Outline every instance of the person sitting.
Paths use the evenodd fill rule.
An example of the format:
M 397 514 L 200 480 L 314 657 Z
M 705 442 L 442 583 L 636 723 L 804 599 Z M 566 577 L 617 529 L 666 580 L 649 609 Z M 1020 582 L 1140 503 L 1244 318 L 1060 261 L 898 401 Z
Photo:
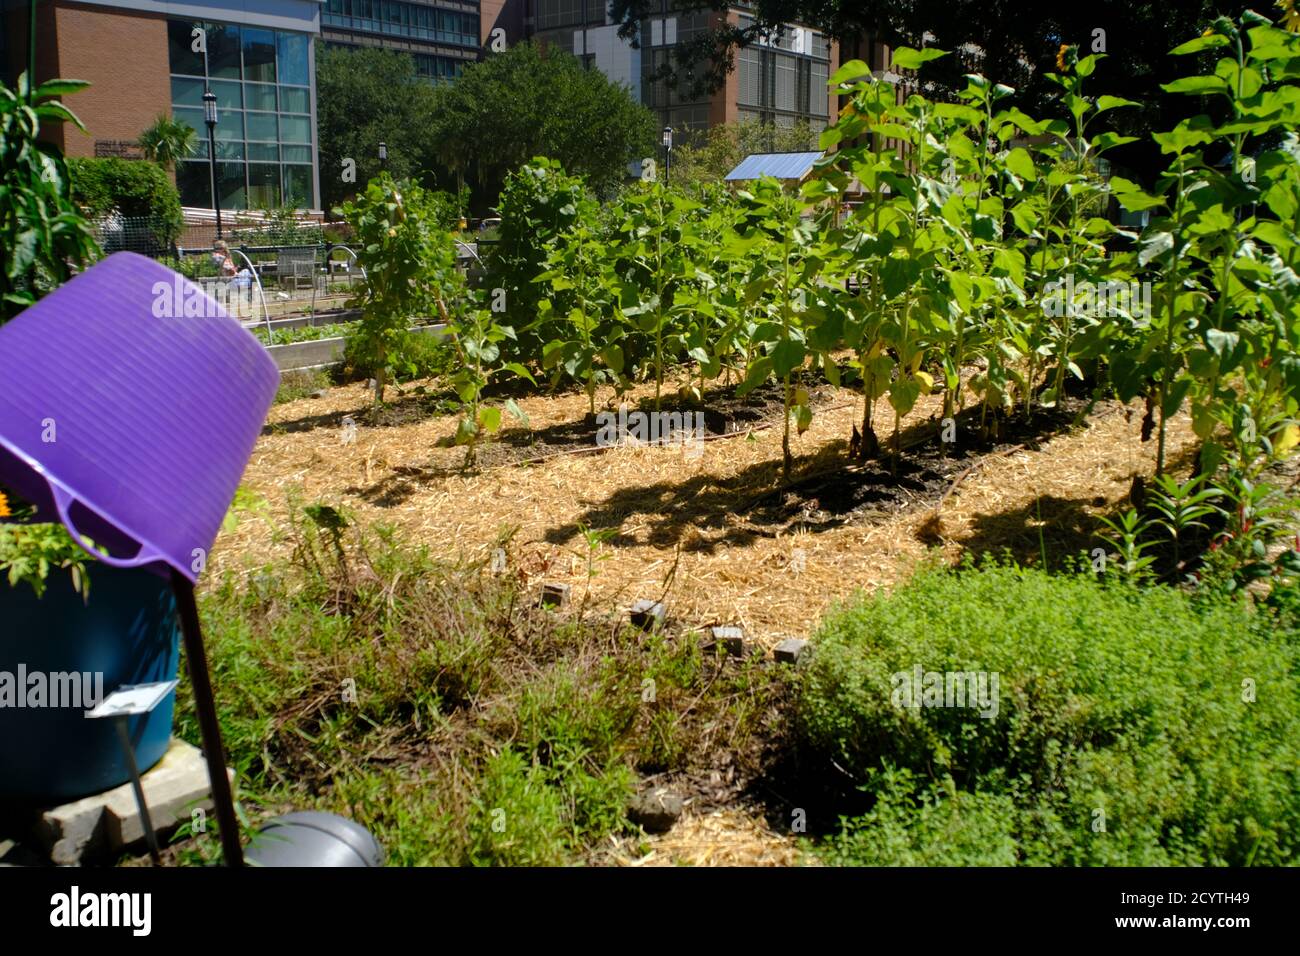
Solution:
M 222 279 L 228 279 L 233 288 L 241 289 L 250 288 L 252 281 L 252 272 L 247 268 L 239 269 L 232 257 L 226 242 L 218 239 L 214 244 L 213 251 L 211 255 L 213 263 Z

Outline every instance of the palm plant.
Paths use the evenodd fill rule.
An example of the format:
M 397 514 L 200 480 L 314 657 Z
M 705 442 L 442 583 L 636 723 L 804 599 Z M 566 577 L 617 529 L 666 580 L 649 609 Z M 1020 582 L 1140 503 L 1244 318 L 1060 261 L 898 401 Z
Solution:
M 193 127 L 182 121 L 175 120 L 165 115 L 159 115 L 153 123 L 140 134 L 138 144 L 146 159 L 157 163 L 167 169 L 173 169 L 176 163 L 194 154 L 197 142 L 197 134 Z

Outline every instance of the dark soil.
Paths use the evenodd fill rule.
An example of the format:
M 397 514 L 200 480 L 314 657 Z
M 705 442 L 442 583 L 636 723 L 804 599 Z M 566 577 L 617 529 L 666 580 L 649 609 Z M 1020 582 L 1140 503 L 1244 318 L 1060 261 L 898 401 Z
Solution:
M 812 531 L 825 530 L 866 518 L 892 514 L 922 505 L 935 505 L 961 475 L 983 457 L 1019 447 L 1034 449 L 1042 442 L 1074 425 L 1084 408 L 1082 402 L 1068 400 L 1054 409 L 1037 409 L 1030 421 L 1020 414 L 1000 421 L 997 436 L 981 432 L 979 408 L 969 408 L 956 417 L 951 443 L 943 441 L 944 429 L 937 417 L 910 427 L 901 434 L 902 453 L 895 459 L 891 440 L 883 442 L 879 456 L 864 463 L 845 460 L 842 466 L 803 477 L 764 494 L 744 510 L 749 519 L 774 534 L 797 529 Z

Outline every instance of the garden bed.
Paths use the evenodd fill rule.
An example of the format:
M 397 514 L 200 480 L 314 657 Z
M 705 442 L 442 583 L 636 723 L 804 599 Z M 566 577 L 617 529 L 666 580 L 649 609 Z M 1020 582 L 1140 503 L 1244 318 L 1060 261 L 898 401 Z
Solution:
M 925 396 L 903 423 L 904 443 L 928 436 L 934 450 L 915 444 L 904 457 L 904 481 L 893 492 L 888 460 L 863 467 L 847 461 L 847 438 L 862 412 L 852 392 L 825 387 L 811 429 L 794 440 L 796 471 L 789 486 L 780 483 L 780 419 L 761 414 L 753 429 L 703 443 L 697 458 L 681 446 L 595 449 L 577 436 L 589 436 L 586 396 L 579 392 L 519 397 L 532 430 L 512 429 L 481 449 L 479 472 L 462 472 L 463 449 L 439 445 L 454 433 L 455 417 L 428 413 L 430 397 L 407 391 L 411 409 L 388 424 L 367 425 L 372 394 L 360 384 L 330 389 L 327 395 L 275 407 L 244 480 L 250 492 L 267 501 L 268 514 L 284 516 L 288 491 L 342 505 L 363 520 L 387 522 L 444 551 L 483 560 L 511 528 L 511 558 L 527 575 L 586 585 L 584 527 L 617 529 L 591 588 L 593 597 L 617 602 L 658 595 L 674 566 L 673 612 L 691 623 L 739 622 L 765 644 L 806 633 L 828 603 L 859 588 L 870 590 L 896 582 L 935 545 L 949 557 L 1006 546 L 1032 560 L 1044 552 L 1053 567 L 1092 543 L 1095 519 L 1127 496 L 1134 473 L 1151 473 L 1154 444 L 1139 442 L 1141 409 L 1100 405 L 1080 428 L 1068 428 L 1039 411 L 1034 435 L 1006 432 L 997 444 L 976 442 L 968 429 L 946 456 L 938 440 L 939 396 Z M 286 553 L 266 522 L 246 521 L 220 540 L 213 559 L 217 570 L 265 561 Z M 1185 464 L 1196 442 L 1185 417 L 1176 418 L 1169 450 L 1171 460 Z M 848 476 L 843 500 L 830 496 L 822 483 L 830 473 Z M 971 464 L 977 464 L 944 502 L 937 530 L 933 508 Z M 628 402 L 652 395 L 652 386 L 637 386 Z
M 786 636 L 808 636 L 831 605 L 856 592 L 896 588 L 937 548 L 945 559 L 1008 549 L 1024 561 L 1057 568 L 1092 543 L 1097 519 L 1125 500 L 1133 473 L 1150 473 L 1154 449 L 1139 442 L 1141 409 L 1101 404 L 1076 428 L 1073 408 L 1005 429 L 997 441 L 976 441 L 974 429 L 958 428 L 970 439 L 945 450 L 938 441 L 938 396 L 926 397 L 902 424 L 908 467 L 900 467 L 901 491 L 887 502 L 862 502 L 863 490 L 838 501 L 824 491 L 827 475 L 860 476 L 856 489 L 889 485 L 888 459 L 864 466 L 847 461 L 846 437 L 862 411 L 851 392 L 822 386 L 812 429 L 795 441 L 796 472 L 788 486 L 780 483 L 780 430 L 766 413 L 772 394 L 756 392 L 754 428 L 704 442 L 698 459 L 686 458 L 681 447 L 621 447 L 587 453 L 574 435 L 592 435 L 583 393 L 518 396 L 532 426 L 533 444 L 511 430 L 487 449 L 531 449 L 532 459 L 512 457 L 470 473 L 461 472 L 462 449 L 438 446 L 454 429 L 454 418 L 431 411 L 427 396 L 407 392 L 413 410 L 387 424 L 367 425 L 371 394 L 361 386 L 342 386 L 322 397 L 276 406 L 250 465 L 236 522 L 218 541 L 209 578 L 260 595 L 265 565 L 285 566 L 295 545 L 279 531 L 290 518 L 289 496 L 341 506 L 358 526 L 389 525 L 407 542 L 449 559 L 488 564 L 497 546 L 506 551 L 508 575 L 526 603 L 544 581 L 570 584 L 574 603 L 612 629 L 633 599 L 664 596 L 676 642 L 713 623 L 740 623 L 757 648 L 769 649 Z M 728 738 L 692 737 L 693 757 L 670 772 L 647 772 L 641 784 L 668 786 L 687 800 L 682 821 L 666 835 L 616 839 L 589 861 L 637 864 L 787 864 L 810 861 L 779 819 L 789 780 L 769 765 L 770 727 L 741 747 Z M 413 782 L 464 749 L 449 739 L 433 748 L 391 737 L 367 766 L 392 769 L 393 807 L 414 799 Z M 302 740 L 284 770 L 292 777 L 336 772 L 320 749 Z M 1170 459 L 1185 468 L 1195 440 L 1181 417 L 1171 429 Z M 581 528 L 618 528 L 592 562 Z M 653 392 L 643 385 L 627 398 L 632 405 Z M 350 784 L 348 800 L 373 801 Z M 816 498 L 827 517 L 806 510 Z M 941 502 L 942 518 L 937 531 L 932 517 Z M 303 728 L 315 736 L 323 725 L 317 721 Z M 356 424 L 350 441 L 345 418 Z

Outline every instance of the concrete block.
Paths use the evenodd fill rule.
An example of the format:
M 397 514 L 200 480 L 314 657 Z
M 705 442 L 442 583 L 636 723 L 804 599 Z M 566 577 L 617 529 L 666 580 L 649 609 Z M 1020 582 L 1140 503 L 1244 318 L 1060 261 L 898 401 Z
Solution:
M 58 865 L 76 865 L 93 856 L 116 852 L 145 838 L 131 783 L 127 782 L 117 788 L 44 811 L 36 827 L 36 840 L 48 850 L 51 861 Z M 195 808 L 211 811 L 210 789 L 206 762 L 199 748 L 174 738 L 161 761 L 142 776 L 141 781 L 154 828 L 161 836 L 188 819 Z M 233 771 L 228 772 L 233 782 Z
M 790 638 L 782 641 L 775 647 L 773 652 L 775 660 L 782 663 L 797 664 L 801 656 L 806 652 L 809 641 L 801 639 Z

